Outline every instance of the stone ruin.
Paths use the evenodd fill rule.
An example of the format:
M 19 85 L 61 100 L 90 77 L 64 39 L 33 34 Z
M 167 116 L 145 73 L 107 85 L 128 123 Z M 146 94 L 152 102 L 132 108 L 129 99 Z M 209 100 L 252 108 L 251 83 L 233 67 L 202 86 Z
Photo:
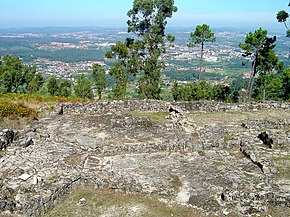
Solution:
M 236 112 L 258 112 L 262 109 L 270 109 L 280 111 L 290 111 L 290 103 L 275 102 L 240 104 L 228 104 L 211 101 L 203 102 L 174 103 L 150 100 L 138 101 L 131 101 L 82 103 L 68 103 L 56 105 L 55 110 L 51 112 L 43 110 L 43 116 L 20 129 L 1 129 L 0 134 L 0 211 L 7 214 L 11 213 L 26 216 L 40 216 L 51 209 L 67 194 L 78 185 L 84 184 L 103 189 L 118 189 L 123 191 L 153 195 L 161 195 L 178 204 L 195 207 L 223 216 L 233 214 L 242 216 L 266 213 L 271 207 L 282 206 L 290 209 L 290 181 L 287 172 L 282 177 L 274 159 L 286 159 L 289 164 L 290 130 L 290 122 L 289 118 L 273 120 L 263 119 L 242 121 L 230 120 L 202 125 L 190 117 L 191 113 Z M 149 115 L 157 113 L 163 121 L 155 121 L 146 116 L 141 116 L 144 112 Z

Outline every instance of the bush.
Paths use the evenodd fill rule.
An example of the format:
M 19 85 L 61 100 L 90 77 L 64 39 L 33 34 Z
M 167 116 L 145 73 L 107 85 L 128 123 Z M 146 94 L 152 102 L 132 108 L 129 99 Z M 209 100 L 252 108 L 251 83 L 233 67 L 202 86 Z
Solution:
M 226 102 L 238 102 L 239 100 L 239 92 L 231 89 L 229 86 L 225 86 L 221 84 L 213 86 L 204 81 L 197 83 L 185 84 L 187 85 L 180 86 L 176 83 L 175 82 L 172 91 L 173 99 L 176 101 L 183 101 L 204 100 L 214 100 Z
M 8 100 L 4 99 L 0 99 L 0 119 L 6 117 L 10 118 L 15 119 L 22 117 L 33 117 L 37 115 L 37 111 L 28 107 L 21 103 L 17 103 L 9 102 Z

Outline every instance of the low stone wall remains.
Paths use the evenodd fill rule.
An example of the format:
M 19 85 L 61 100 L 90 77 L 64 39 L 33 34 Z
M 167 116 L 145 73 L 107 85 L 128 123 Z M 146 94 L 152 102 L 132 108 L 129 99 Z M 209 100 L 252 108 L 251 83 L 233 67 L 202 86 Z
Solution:
M 133 111 L 137 110 L 141 111 L 164 112 L 168 111 L 171 106 L 181 112 L 189 113 L 194 112 L 219 112 L 223 111 L 227 112 L 252 111 L 263 109 L 275 108 L 277 109 L 290 110 L 290 102 L 255 102 L 238 104 L 230 103 L 224 103 L 213 101 L 204 101 L 182 102 L 169 102 L 154 100 L 129 100 L 127 101 L 98 102 L 84 103 L 71 103 L 57 104 L 55 108 L 55 112 L 59 112 L 63 106 L 63 112 L 76 114 L 77 113 L 102 113 L 106 112 L 119 113 L 126 111 Z

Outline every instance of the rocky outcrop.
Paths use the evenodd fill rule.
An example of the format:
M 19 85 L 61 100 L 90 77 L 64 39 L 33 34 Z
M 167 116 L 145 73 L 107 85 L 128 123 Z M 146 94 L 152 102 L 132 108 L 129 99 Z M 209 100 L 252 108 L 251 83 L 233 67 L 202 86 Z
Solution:
M 290 183 L 284 165 L 288 165 L 290 137 L 289 130 L 289 120 L 233 120 L 227 121 L 223 120 L 201 124 L 191 116 L 189 112 L 204 114 L 205 111 L 248 111 L 264 108 L 277 108 L 285 110 L 289 109 L 289 104 L 278 103 L 233 105 L 213 102 L 173 103 L 154 101 L 123 101 L 125 102 L 79 103 L 68 103 L 57 106 L 54 113 L 45 115 L 38 120 L 31 123 L 23 129 L 15 130 L 0 130 L 7 149 L 2 150 L 0 157 L 0 211 L 11 212 L 26 216 L 39 216 L 51 208 L 77 185 L 84 184 L 104 189 L 118 189 L 123 191 L 167 197 L 169 201 L 195 207 L 224 216 L 231 213 L 243 216 L 267 212 L 271 206 L 289 207 Z M 5 133 L 9 132 L 14 135 L 12 140 L 7 139 Z M 157 120 L 149 118 L 154 114 L 159 116 Z M 63 115 L 57 114 L 62 107 Z M 129 111 L 138 111 L 136 115 Z M 144 116 L 141 111 L 146 111 Z M 266 125 L 267 131 L 263 129 Z

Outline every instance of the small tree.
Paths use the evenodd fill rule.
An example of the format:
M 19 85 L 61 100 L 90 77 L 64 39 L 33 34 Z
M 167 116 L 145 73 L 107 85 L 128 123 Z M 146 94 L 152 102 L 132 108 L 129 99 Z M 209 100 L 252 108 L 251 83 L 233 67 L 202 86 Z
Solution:
M 115 62 L 113 66 L 110 70 L 110 75 L 112 75 L 115 81 L 115 84 L 113 88 L 113 97 L 116 99 L 121 100 L 125 98 L 128 84 L 128 80 L 130 75 L 135 75 L 138 67 L 138 60 L 135 56 L 136 52 L 136 47 L 138 47 L 138 41 L 135 41 L 132 39 L 127 38 L 125 42 L 125 43 L 118 41 L 115 45 L 111 46 L 111 50 L 106 53 L 106 57 L 111 59 L 114 58 Z
M 131 18 L 128 21 L 128 32 L 132 32 L 138 37 L 138 41 L 135 45 L 138 50 L 138 56 L 141 60 L 139 66 L 139 71 L 141 75 L 139 81 L 139 97 L 143 98 L 160 99 L 161 87 L 161 71 L 164 67 L 163 61 L 160 58 L 162 54 L 166 53 L 165 44 L 165 38 L 169 39 L 171 43 L 174 38 L 169 36 L 166 37 L 165 32 L 165 28 L 167 24 L 167 19 L 172 17 L 173 13 L 177 11 L 177 7 L 174 4 L 174 0 L 134 0 L 132 9 L 128 11 L 127 15 Z
M 254 82 L 254 78 L 257 74 L 260 75 L 264 75 L 268 72 L 272 71 L 276 67 L 278 63 L 278 59 L 274 51 L 275 46 L 276 36 L 272 37 L 267 37 L 267 30 L 260 29 L 255 31 L 256 32 L 251 32 L 247 35 L 245 39 L 245 43 L 240 43 L 239 46 L 244 52 L 243 57 L 251 57 L 252 67 L 252 72 L 248 84 L 248 97 L 251 97 L 252 93 L 252 90 Z
M 290 68 L 286 69 L 283 73 L 282 82 L 282 96 L 284 100 L 290 100 Z
M 172 90 L 172 94 L 175 101 L 184 101 L 199 100 L 208 99 L 206 100 L 212 99 L 214 95 L 212 86 L 204 81 L 201 81 L 203 82 L 187 84 L 183 86 L 178 86 L 176 82 Z
M 284 23 L 285 26 L 287 30 L 287 35 L 285 36 L 290 37 L 290 31 L 288 23 L 287 23 L 289 16 L 288 12 L 284 11 L 286 10 L 283 10 L 279 11 L 276 17 L 278 21 L 278 22 L 283 23 Z M 289 8 L 290 4 L 290 2 L 288 5 Z
M 219 85 L 215 85 L 213 88 L 214 95 L 214 99 L 219 101 L 230 102 L 231 100 L 231 88 L 228 86 L 223 85 L 221 84 L 217 84 Z
M 209 25 L 205 24 L 201 25 L 197 25 L 195 31 L 190 33 L 190 43 L 188 43 L 188 47 L 193 47 L 197 45 L 195 44 L 199 44 L 201 45 L 200 62 L 200 68 L 198 76 L 198 81 L 200 81 L 200 78 L 202 70 L 202 65 L 204 50 L 204 44 L 207 42 L 215 42 L 216 40 L 216 39 L 213 32 L 211 30 Z
M 277 100 L 281 99 L 282 93 L 281 88 L 282 90 L 282 80 L 279 75 L 280 74 L 268 73 L 266 74 L 260 75 L 257 79 L 254 91 L 253 92 L 253 96 L 255 99 L 262 100 Z
M 77 84 L 74 86 L 75 94 L 77 97 L 91 99 L 93 98 L 93 93 L 91 87 L 91 83 L 89 79 L 85 77 L 85 75 L 83 74 L 79 76 L 77 80 Z
M 29 82 L 27 89 L 29 94 L 36 93 L 41 88 L 44 83 L 44 79 L 42 75 L 43 74 L 37 73 L 33 79 Z
M 102 93 L 104 90 L 106 86 L 106 73 L 105 68 L 98 64 L 93 64 L 93 69 L 92 74 L 97 91 L 97 93 L 100 100 L 102 97 Z
M 58 96 L 59 94 L 59 87 L 60 83 L 59 85 L 60 81 L 54 76 L 51 76 L 48 80 L 47 87 L 48 93 L 53 96 Z
M 11 55 L 5 55 L 0 63 L 0 88 L 2 92 L 15 93 L 27 92 L 28 86 L 30 82 L 34 79 L 37 74 L 35 66 L 30 66 L 24 65 L 19 57 L 15 57 Z
M 68 80 L 64 80 L 62 81 L 61 81 L 59 89 L 60 89 L 60 91 L 59 96 L 66 97 L 70 97 L 72 93 L 72 83 Z
M 49 78 L 47 85 L 47 90 L 49 94 L 53 96 L 70 97 L 72 93 L 72 83 L 68 80 L 59 80 L 54 76 L 53 76 Z

